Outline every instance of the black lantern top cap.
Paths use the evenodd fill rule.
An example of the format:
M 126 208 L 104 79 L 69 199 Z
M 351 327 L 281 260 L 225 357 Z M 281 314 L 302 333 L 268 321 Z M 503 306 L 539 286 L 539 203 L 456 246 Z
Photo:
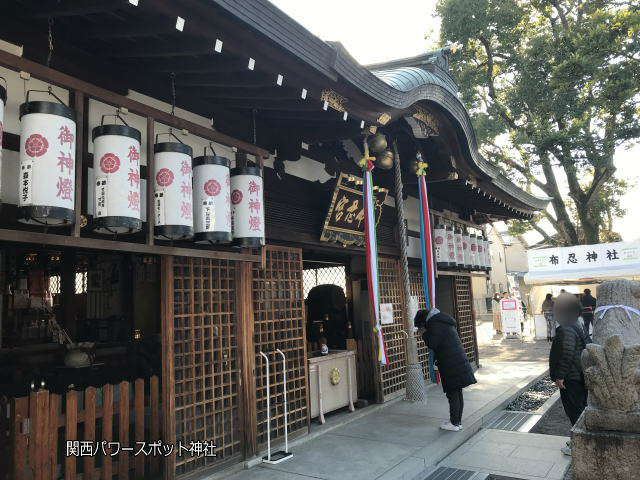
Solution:
M 141 141 L 141 132 L 135 128 L 124 125 L 114 124 L 109 124 L 107 125 L 100 125 L 96 127 L 92 130 L 92 139 L 94 142 L 97 137 L 107 135 L 112 135 L 123 136 L 132 138 L 140 143 Z
M 75 111 L 69 107 L 61 103 L 42 101 L 29 101 L 20 105 L 19 114 L 20 118 L 27 114 L 38 113 L 57 115 L 70 119 L 75 122 Z
M 213 156 L 198 156 L 193 159 L 193 165 L 194 167 L 207 164 L 210 165 L 220 165 L 226 167 L 230 167 L 230 160 L 222 156 L 215 155 Z
M 188 155 L 191 157 L 193 152 L 191 146 L 178 142 L 162 142 L 154 144 L 154 153 L 169 152 L 183 153 Z
M 262 170 L 258 167 L 238 167 L 231 169 L 231 176 L 244 175 L 252 175 L 262 177 Z

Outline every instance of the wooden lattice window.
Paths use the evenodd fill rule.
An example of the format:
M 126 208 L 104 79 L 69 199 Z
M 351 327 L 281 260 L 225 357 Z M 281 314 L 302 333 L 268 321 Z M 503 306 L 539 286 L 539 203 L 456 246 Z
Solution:
M 215 444 L 217 457 L 184 455 L 176 457 L 176 473 L 181 474 L 210 465 L 224 463 L 241 455 L 243 450 L 238 387 L 239 370 L 236 307 L 236 267 L 234 261 L 181 257 L 174 257 L 174 352 L 176 441 L 187 447 L 192 442 L 206 440 Z
M 388 365 L 380 367 L 382 392 L 384 400 L 392 398 L 405 389 L 406 365 L 406 338 L 402 332 L 405 328 L 403 312 L 403 300 L 402 285 L 398 261 L 394 259 L 380 259 L 379 260 L 379 276 L 380 304 L 393 304 L 393 324 L 384 325 L 383 330 L 386 350 L 389 361 Z
M 470 277 L 464 276 L 455 276 L 455 317 L 457 321 L 459 334 L 470 362 L 477 364 L 478 357 L 475 324 L 472 309 L 472 303 L 471 281 Z
M 254 330 L 256 372 L 257 432 L 259 446 L 267 442 L 267 406 L 265 361 L 259 352 L 263 352 L 270 357 L 270 376 L 271 440 L 284 436 L 284 411 L 282 361 L 275 349 L 280 349 L 287 357 L 287 380 L 288 430 L 289 434 L 308 428 L 306 338 L 303 292 L 302 250 L 298 249 L 268 246 L 264 248 L 265 261 L 262 269 L 260 265 L 254 265 L 253 272 Z
M 423 278 L 421 270 L 410 269 L 409 272 L 411 295 L 417 298 L 419 307 L 421 310 L 426 308 L 424 293 Z M 419 359 L 422 365 L 424 378 L 430 382 L 430 378 L 428 362 L 428 349 L 421 336 L 416 334 L 416 339 L 418 351 Z

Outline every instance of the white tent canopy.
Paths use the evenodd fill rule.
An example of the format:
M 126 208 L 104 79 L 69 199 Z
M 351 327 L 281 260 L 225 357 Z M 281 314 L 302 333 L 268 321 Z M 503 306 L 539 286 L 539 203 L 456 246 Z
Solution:
M 528 251 L 529 272 L 523 277 L 526 284 L 533 285 L 568 283 L 596 283 L 606 280 L 617 278 L 640 279 L 640 241 L 633 242 L 621 242 L 591 245 L 581 245 L 570 247 L 551 248 Z

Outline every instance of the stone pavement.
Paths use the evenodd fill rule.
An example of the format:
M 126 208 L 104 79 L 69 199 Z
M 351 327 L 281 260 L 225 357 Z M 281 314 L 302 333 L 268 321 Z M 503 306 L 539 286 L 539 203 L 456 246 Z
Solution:
M 460 432 L 446 432 L 439 429 L 439 425 L 448 418 L 448 404 L 440 386 L 432 385 L 428 387 L 428 405 L 412 404 L 400 400 L 381 406 L 374 406 L 354 414 L 340 416 L 340 422 L 328 415 L 323 435 L 314 436 L 314 424 L 310 435 L 292 444 L 293 458 L 276 465 L 263 464 L 232 475 L 228 472 L 220 472 L 206 478 L 213 479 L 228 478 L 232 480 L 303 480 L 311 478 L 330 480 L 380 480 L 425 478 L 428 472 L 481 429 L 495 412 L 502 409 L 510 400 L 543 374 L 547 368 L 546 362 L 482 362 L 483 366 L 476 374 L 479 383 L 465 390 L 464 430 Z M 335 428 L 331 429 L 331 421 L 336 421 Z
M 444 466 L 478 472 L 490 473 L 508 476 L 513 475 L 520 479 L 540 480 L 544 479 L 555 480 L 562 480 L 570 462 L 570 458 L 562 454 L 560 450 L 566 443 L 568 437 L 555 436 L 488 429 L 481 431 L 446 459 L 442 464 Z

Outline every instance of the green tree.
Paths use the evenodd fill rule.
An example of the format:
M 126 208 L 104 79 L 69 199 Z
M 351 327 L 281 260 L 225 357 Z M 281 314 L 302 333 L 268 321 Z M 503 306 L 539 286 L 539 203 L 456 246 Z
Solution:
M 611 219 L 620 212 L 619 201 L 627 186 L 615 179 L 613 157 L 616 148 L 636 142 L 640 134 L 640 5 L 637 0 L 439 0 L 437 10 L 441 20 L 441 40 L 462 45 L 451 59 L 452 72 L 460 87 L 462 100 L 469 109 L 483 153 L 500 166 L 530 192 L 534 185 L 551 198 L 551 209 L 526 225 L 521 222 L 513 226 L 518 232 L 534 228 L 549 241 L 562 245 L 599 242 L 601 231 L 608 231 L 606 238 L 612 238 Z M 545 232 L 536 222 L 546 217 L 558 233 Z M 563 197 L 563 185 L 568 185 L 568 196 Z

